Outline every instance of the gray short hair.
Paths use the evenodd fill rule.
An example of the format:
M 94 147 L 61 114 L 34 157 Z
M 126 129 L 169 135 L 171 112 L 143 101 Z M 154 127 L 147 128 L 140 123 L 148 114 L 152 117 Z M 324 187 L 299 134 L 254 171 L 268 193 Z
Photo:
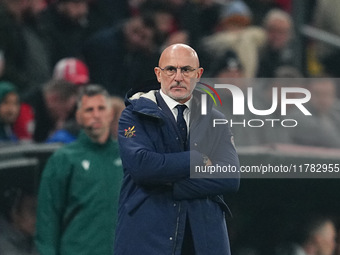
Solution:
M 111 98 L 109 94 L 106 89 L 99 85 L 95 84 L 89 84 L 89 85 L 82 87 L 78 95 L 77 104 L 77 106 L 78 110 L 81 106 L 82 102 L 82 98 L 85 96 L 91 97 L 99 95 L 103 95 L 105 98 L 108 104 L 111 105 Z

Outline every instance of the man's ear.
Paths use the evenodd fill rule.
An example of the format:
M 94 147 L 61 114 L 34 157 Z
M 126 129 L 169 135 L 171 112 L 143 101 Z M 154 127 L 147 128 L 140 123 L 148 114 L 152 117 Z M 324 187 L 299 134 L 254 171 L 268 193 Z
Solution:
M 198 70 L 196 78 L 198 79 L 201 78 L 202 75 L 204 70 L 201 66 Z
M 154 70 L 156 76 L 159 83 L 161 83 L 161 79 L 160 74 L 161 76 L 161 71 L 159 67 L 155 67 Z

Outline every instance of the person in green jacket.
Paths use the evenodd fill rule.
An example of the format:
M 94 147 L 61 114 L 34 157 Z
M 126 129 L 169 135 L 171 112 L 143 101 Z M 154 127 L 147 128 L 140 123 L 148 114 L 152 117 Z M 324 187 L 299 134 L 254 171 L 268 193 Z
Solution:
M 51 156 L 43 170 L 38 197 L 36 244 L 41 255 L 74 255 L 78 254 L 85 255 L 112 255 L 117 215 L 117 205 L 123 172 L 119 155 L 117 142 L 111 139 L 110 126 L 113 116 L 110 103 L 110 97 L 106 90 L 97 85 L 88 85 L 80 93 L 76 115 L 77 121 L 83 129 L 76 141 L 59 149 Z

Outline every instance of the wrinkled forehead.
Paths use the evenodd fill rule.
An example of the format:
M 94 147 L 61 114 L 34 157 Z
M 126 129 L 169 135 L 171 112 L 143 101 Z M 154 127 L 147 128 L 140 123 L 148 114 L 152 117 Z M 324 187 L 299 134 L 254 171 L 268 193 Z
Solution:
M 163 67 L 171 65 L 176 67 L 185 66 L 199 67 L 199 62 L 197 54 L 192 48 L 180 47 L 175 47 L 171 48 L 167 48 L 162 54 L 159 61 L 159 66 Z
M 81 105 L 79 106 L 85 109 L 88 108 L 101 106 L 106 107 L 111 107 L 111 101 L 103 95 L 99 94 L 95 95 L 89 96 L 88 95 L 84 95 L 81 100 Z

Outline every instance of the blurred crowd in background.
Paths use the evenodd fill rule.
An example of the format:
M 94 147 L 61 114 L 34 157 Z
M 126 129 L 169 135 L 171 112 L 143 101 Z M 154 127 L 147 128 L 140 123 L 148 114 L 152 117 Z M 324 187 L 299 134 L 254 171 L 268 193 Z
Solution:
M 299 111 L 289 111 L 289 117 L 299 120 L 299 126 L 293 130 L 281 128 L 241 129 L 237 125 L 233 130 L 237 147 L 280 143 L 331 148 L 340 148 L 340 90 L 337 85 L 340 74 L 340 49 L 331 44 L 307 38 L 303 39 L 303 67 L 298 60 L 302 57 L 296 53 L 297 39 L 301 32 L 294 19 L 294 0 L 113 0 L 0 0 L 0 148 L 10 143 L 68 143 L 75 140 L 80 129 L 74 118 L 78 89 L 89 83 L 103 85 L 112 97 L 114 120 L 112 124 L 112 136 L 116 139 L 119 116 L 124 108 L 124 96 L 128 90 L 148 86 L 156 82 L 154 72 L 161 50 L 174 43 L 190 44 L 198 53 L 204 71 L 203 78 L 216 78 L 237 79 L 235 84 L 245 92 L 248 86 L 247 79 L 264 78 L 257 100 L 260 104 L 259 108 L 268 109 L 272 101 L 272 88 L 284 86 L 307 87 L 313 96 L 306 106 L 313 115 L 309 119 L 301 117 Z M 305 2 L 304 23 L 340 37 L 340 0 L 310 0 Z M 34 212 L 34 199 L 32 194 L 25 195 L 21 190 L 9 190 L 5 195 L 15 202 L 22 201 L 22 205 L 12 202 L 5 214 L 12 227 L 28 236 L 33 235 L 32 226 L 23 226 L 18 216 L 27 217 Z M 331 233 L 335 226 L 330 219 L 315 219 L 316 223 L 308 228 L 309 233 L 299 247 L 311 250 L 320 248 L 311 244 L 324 225 Z M 29 239 L 22 238 L 23 246 L 34 254 L 34 246 Z M 329 251 L 314 253 L 294 253 L 332 255 L 335 248 L 335 243 L 325 245 L 333 248 Z M 224 103 L 232 105 L 230 95 L 224 95 Z M 277 250 L 281 255 L 290 254 L 286 247 Z M 28 224 L 33 224 L 31 220 L 23 220 Z M 223 112 L 230 118 L 230 111 Z M 277 83 L 282 79 L 286 82 Z
M 205 70 L 203 77 L 248 79 L 257 78 L 320 78 L 319 82 L 284 85 L 289 86 L 309 87 L 313 95 L 308 107 L 314 116 L 307 121 L 303 120 L 299 130 L 278 136 L 276 132 L 283 131 L 278 128 L 273 132 L 263 129 L 257 133 L 237 137 L 239 128 L 233 128 L 237 146 L 257 145 L 272 143 L 283 143 L 340 148 L 339 130 L 340 118 L 339 93 L 336 80 L 323 79 L 327 77 L 338 77 L 337 63 L 340 50 L 332 45 L 308 38 L 304 40 L 303 67 L 299 61 L 296 36 L 302 30 L 296 27 L 293 17 L 293 1 L 287 0 L 191 0 L 135 0 L 131 1 L 87 0 L 0 0 L 0 107 L 0 141 L 67 142 L 75 138 L 78 130 L 74 121 L 74 106 L 78 88 L 89 83 L 101 84 L 110 92 L 117 107 L 114 127 L 124 106 L 122 100 L 129 89 L 149 86 L 156 83 L 153 68 L 158 65 L 157 60 L 162 49 L 174 43 L 186 43 L 196 49 Z M 336 11 L 340 6 L 335 0 L 305 1 L 309 11 L 303 11 L 304 22 L 335 35 L 339 35 Z M 256 99 L 263 108 L 270 105 L 272 87 L 284 86 L 269 80 L 261 86 L 261 90 Z M 307 124 L 312 132 L 324 135 L 323 139 L 313 140 L 307 132 L 301 132 Z M 237 84 L 245 92 L 249 84 Z

